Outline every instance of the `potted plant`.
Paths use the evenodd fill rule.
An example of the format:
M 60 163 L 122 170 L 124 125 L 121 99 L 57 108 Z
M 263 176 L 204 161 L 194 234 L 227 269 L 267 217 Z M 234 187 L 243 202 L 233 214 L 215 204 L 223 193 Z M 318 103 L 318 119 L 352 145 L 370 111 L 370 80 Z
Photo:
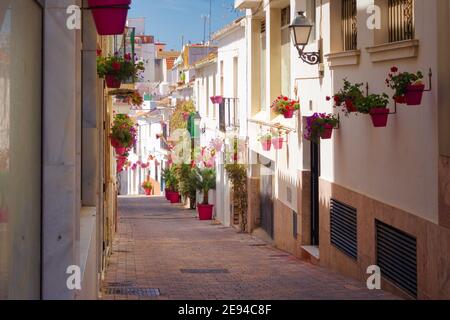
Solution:
M 117 167 L 117 172 L 119 173 L 123 171 L 124 166 L 127 161 L 128 155 L 124 154 L 126 155 L 119 155 L 116 157 Z
M 273 130 L 272 132 L 272 136 L 271 143 L 273 146 L 275 150 L 281 150 L 283 147 L 284 137 L 283 139 L 283 134 L 282 130 Z
M 378 128 L 387 126 L 388 118 L 390 110 L 387 107 L 389 102 L 389 98 L 387 94 L 383 93 L 384 94 L 372 94 L 368 96 L 361 100 L 360 106 L 358 107 L 358 111 L 364 114 L 370 114 L 374 127 Z
M 223 96 L 216 96 L 215 98 L 216 104 L 222 104 L 224 100 Z
M 138 72 L 145 70 L 143 62 L 134 63 L 130 54 L 126 54 L 125 57 L 121 57 L 117 52 L 114 56 L 110 56 L 106 57 L 98 56 L 97 59 L 97 73 L 100 78 L 105 78 L 106 83 L 108 88 L 120 88 L 122 82 L 131 78 L 136 78 Z
M 339 119 L 336 115 L 323 113 L 314 113 L 311 117 L 307 117 L 306 121 L 306 125 L 304 137 L 310 141 L 317 142 L 321 139 L 326 140 L 331 139 L 333 130 L 339 123 Z
M 214 206 L 209 203 L 209 191 L 216 189 L 216 173 L 214 169 L 208 169 L 210 168 L 202 169 L 195 169 L 196 179 L 196 188 L 203 193 L 203 202 L 198 204 L 197 203 L 197 208 L 200 220 L 212 220 Z
M 166 187 L 166 197 L 172 204 L 179 203 L 180 201 L 180 195 L 178 191 L 178 180 L 176 174 L 176 168 L 177 167 L 173 166 L 172 167 L 167 169 L 163 171 L 163 177 L 165 181 Z
M 405 103 L 410 106 L 416 106 L 421 104 L 423 94 L 425 87 L 422 81 L 423 75 L 421 71 L 414 73 L 404 72 L 400 73 L 398 68 L 394 66 L 391 68 L 391 72 L 386 80 L 387 86 L 395 91 L 393 98 L 396 102 L 396 103 L 403 104 Z
M 89 7 L 91 8 L 94 20 L 96 25 L 97 31 L 99 35 L 118 35 L 124 33 L 129 7 L 130 9 L 131 0 L 88 0 Z
M 293 118 L 294 112 L 300 109 L 300 105 L 298 101 L 293 100 L 285 96 L 280 96 L 272 103 L 271 107 L 274 113 L 282 115 L 287 119 Z
M 342 110 L 348 117 L 348 114 L 353 113 L 358 111 L 357 107 L 360 101 L 364 96 L 364 95 L 361 89 L 363 85 L 362 83 L 356 84 L 352 84 L 346 79 L 344 79 L 344 87 L 336 94 L 332 97 L 327 97 L 328 102 L 333 98 L 335 108 L 342 108 Z
M 135 145 L 137 141 L 137 132 L 134 121 L 127 115 L 120 114 L 115 116 L 111 130 L 110 138 L 111 142 L 111 145 L 115 148 L 117 155 L 123 155 Z
M 178 181 L 178 185 L 180 193 L 186 200 L 186 202 L 188 198 L 190 201 L 190 208 L 195 210 L 196 202 L 196 179 L 194 170 L 195 166 L 188 164 L 183 164 L 178 166 L 176 172 Z
M 152 181 L 151 183 L 150 179 L 145 180 L 142 184 L 142 188 L 144 189 L 146 195 L 149 196 L 151 195 L 153 188 Z
M 263 149 L 265 151 L 270 151 L 272 146 L 272 134 L 269 132 L 266 133 L 261 135 L 260 134 L 258 141 L 260 141 Z

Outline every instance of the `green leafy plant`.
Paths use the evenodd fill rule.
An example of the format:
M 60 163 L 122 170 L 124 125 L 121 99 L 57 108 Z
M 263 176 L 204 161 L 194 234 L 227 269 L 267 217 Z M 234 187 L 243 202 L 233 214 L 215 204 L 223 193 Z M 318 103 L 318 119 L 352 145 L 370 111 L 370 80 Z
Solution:
M 271 141 L 272 137 L 272 133 L 270 132 L 265 132 L 267 133 L 260 134 L 258 138 L 258 141 L 262 142 Z
M 108 57 L 98 56 L 97 59 L 97 73 L 100 78 L 103 78 L 108 75 L 114 76 L 117 80 L 123 81 L 127 80 L 131 78 L 136 79 L 138 72 L 146 70 L 142 62 L 134 63 L 132 60 L 131 55 L 128 54 L 123 57 L 116 54 L 113 56 L 106 56 Z
M 334 129 L 339 123 L 339 118 L 332 114 L 319 113 L 315 113 L 310 117 L 307 118 L 305 132 L 304 137 L 308 140 L 317 142 L 320 138 L 321 134 L 324 132 L 326 125 L 332 126 Z
M 245 165 L 233 163 L 225 165 L 225 169 L 230 180 L 232 185 L 232 197 L 233 209 L 239 216 L 240 228 L 243 232 L 247 231 L 247 214 L 248 204 L 247 195 L 248 197 L 247 188 L 247 168 Z
M 394 99 L 397 101 L 404 96 L 407 92 L 407 86 L 412 85 L 422 84 L 423 74 L 421 71 L 414 73 L 404 72 L 400 73 L 398 68 L 394 66 L 391 68 L 391 72 L 386 80 L 387 86 L 395 91 L 394 95 Z
M 300 109 L 300 106 L 299 101 L 294 100 L 289 98 L 285 96 L 280 96 L 272 103 L 271 108 L 276 114 L 283 114 L 286 112 L 291 111 L 295 111 Z
M 171 191 L 176 192 L 178 192 L 178 180 L 176 174 L 176 168 L 173 166 L 164 170 L 163 171 L 162 176 L 165 182 L 166 188 Z
M 197 189 L 196 186 L 196 179 L 195 170 L 192 165 L 184 164 L 174 166 L 174 170 L 177 177 L 178 183 L 178 188 L 181 195 L 190 199 L 191 208 L 193 209 L 195 208 L 196 194 Z
M 358 111 L 364 114 L 369 114 L 372 109 L 377 108 L 386 108 L 389 102 L 389 98 L 387 94 L 383 93 L 384 94 L 372 94 L 368 96 L 363 98 L 360 102 L 358 107 Z
M 141 184 L 143 185 L 141 185 L 143 189 L 147 189 L 152 190 L 153 188 L 152 182 L 150 180 L 146 180 Z
M 216 187 L 216 173 L 214 169 L 202 169 L 198 168 L 195 170 L 196 178 L 196 188 L 203 193 L 203 205 L 207 205 L 209 202 L 209 192 L 210 190 L 214 190 Z
M 342 111 L 347 115 L 351 112 L 357 112 L 357 107 L 364 96 L 362 89 L 363 83 L 354 84 L 350 82 L 346 79 L 344 79 L 344 85 L 342 89 L 332 97 L 327 97 L 328 102 L 333 98 L 335 108 L 343 107 Z
M 137 132 L 134 121 L 127 115 L 121 114 L 115 116 L 111 130 L 110 138 L 120 145 L 125 148 L 130 149 L 135 145 L 137 141 L 136 139 Z

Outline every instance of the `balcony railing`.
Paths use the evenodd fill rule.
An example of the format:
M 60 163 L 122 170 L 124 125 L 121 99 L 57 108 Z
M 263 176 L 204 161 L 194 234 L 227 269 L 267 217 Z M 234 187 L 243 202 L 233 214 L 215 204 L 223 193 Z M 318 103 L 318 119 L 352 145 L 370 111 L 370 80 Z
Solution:
M 228 129 L 239 128 L 240 124 L 239 117 L 239 98 L 224 98 L 223 103 L 219 105 L 219 123 L 220 131 L 224 132 Z

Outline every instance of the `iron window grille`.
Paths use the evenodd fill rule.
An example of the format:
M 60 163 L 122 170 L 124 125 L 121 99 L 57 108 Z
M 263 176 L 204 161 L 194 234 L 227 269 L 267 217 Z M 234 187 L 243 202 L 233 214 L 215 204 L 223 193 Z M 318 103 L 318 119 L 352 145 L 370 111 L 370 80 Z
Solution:
M 356 0 L 342 0 L 342 14 L 341 18 L 342 22 L 343 47 L 344 51 L 357 50 L 357 5 Z
M 410 40 L 414 38 L 414 4 L 413 0 L 388 0 L 389 22 L 389 42 L 395 42 L 407 40 Z

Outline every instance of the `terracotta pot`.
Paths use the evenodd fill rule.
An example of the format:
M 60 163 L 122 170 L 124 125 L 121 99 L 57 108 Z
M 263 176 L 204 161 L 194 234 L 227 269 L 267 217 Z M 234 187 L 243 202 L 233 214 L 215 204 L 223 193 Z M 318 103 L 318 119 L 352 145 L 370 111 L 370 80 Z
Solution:
M 323 131 L 321 133 L 321 139 L 326 140 L 331 139 L 332 137 L 333 129 L 334 129 L 332 125 L 328 124 L 325 124 L 324 127 Z
M 265 141 L 261 141 L 261 144 L 264 151 L 269 151 L 271 150 L 272 142 L 271 140 L 267 140 Z
M 213 215 L 213 211 L 214 205 L 212 205 L 206 204 L 208 205 L 201 204 L 197 204 L 197 208 L 199 216 L 199 220 L 205 221 L 210 220 L 212 220 Z
M 374 127 L 378 128 L 382 127 L 386 127 L 387 125 L 389 113 L 389 109 L 380 107 L 381 108 L 375 108 L 371 109 L 370 114 Z
M 272 143 L 273 146 L 275 150 L 281 150 L 283 147 L 283 142 L 284 142 L 283 138 L 273 138 L 271 143 Z
M 105 78 L 106 84 L 108 88 L 116 89 L 121 87 L 121 81 L 114 76 L 112 75 L 106 75 Z
M 294 114 L 294 110 L 288 110 L 283 113 L 284 118 L 289 119 L 293 118 Z
M 419 85 L 409 85 L 406 90 L 406 94 L 405 96 L 406 100 L 406 104 L 409 106 L 416 106 L 421 105 L 422 101 L 423 93 L 426 87 L 422 84 Z
M 127 17 L 128 12 L 128 8 L 131 3 L 131 0 L 88 0 L 88 4 L 92 9 L 92 14 L 96 25 L 97 31 L 99 35 L 119 35 L 124 33 Z M 111 8 L 101 7 L 103 6 L 116 6 Z

